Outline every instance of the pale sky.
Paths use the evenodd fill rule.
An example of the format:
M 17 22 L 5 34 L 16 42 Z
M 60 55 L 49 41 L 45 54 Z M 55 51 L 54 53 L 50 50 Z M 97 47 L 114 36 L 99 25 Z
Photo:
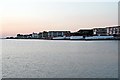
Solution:
M 2 33 L 3 36 L 16 36 L 17 33 L 21 33 L 25 34 L 35 32 L 45 31 L 54 30 L 64 30 L 77 31 L 80 29 L 85 28 L 83 29 L 97 27 L 102 27 L 109 26 L 118 25 L 118 0 L 1 0 L 0 3 L 0 21 Z

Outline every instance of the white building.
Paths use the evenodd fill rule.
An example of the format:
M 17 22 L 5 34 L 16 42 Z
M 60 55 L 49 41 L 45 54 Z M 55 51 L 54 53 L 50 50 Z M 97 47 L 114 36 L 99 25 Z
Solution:
M 113 27 L 107 27 L 107 35 L 120 35 L 120 26 L 115 26 Z
M 67 35 L 70 35 L 70 31 L 49 31 L 48 33 L 48 37 L 52 37 L 50 38 L 57 37 L 63 37 Z

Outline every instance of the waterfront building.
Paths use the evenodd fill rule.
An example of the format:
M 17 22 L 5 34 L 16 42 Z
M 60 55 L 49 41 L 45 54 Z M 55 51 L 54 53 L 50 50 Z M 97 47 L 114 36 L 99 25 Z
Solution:
M 79 39 L 83 39 L 87 36 L 93 36 L 93 30 L 91 29 L 81 29 L 83 30 L 79 30 L 78 32 L 71 33 L 70 39 L 72 40 L 77 39 L 75 40 Z
M 45 31 L 37 33 L 34 33 L 34 32 L 31 34 L 24 35 L 22 34 L 17 34 L 17 37 L 14 38 L 21 39 L 57 39 L 55 40 L 59 39 L 57 40 L 64 39 L 114 39 L 112 38 L 116 39 L 120 39 L 120 26 L 115 26 L 111 27 L 101 28 L 85 29 L 80 30 L 82 29 L 79 30 L 79 31 L 71 33 L 70 31 L 47 31 L 49 32 Z M 8 36 L 7 38 L 9 38 Z
M 77 33 L 81 36 L 93 36 L 93 29 L 82 29 L 81 31 L 80 29 Z
M 21 34 L 17 34 L 17 38 L 20 39 L 24 38 L 25 37 Z
M 38 38 L 41 39 L 42 39 L 42 32 L 39 32 L 38 34 Z
M 33 32 L 32 34 L 32 38 L 39 38 L 39 35 L 38 34 Z
M 107 35 L 116 36 L 120 36 L 120 26 L 116 26 L 112 27 L 107 27 Z
M 27 39 L 32 38 L 32 34 L 25 35 L 21 34 L 17 34 L 17 37 L 15 38 L 22 39 Z
M 47 39 L 48 37 L 48 32 L 47 31 L 43 31 L 42 33 L 42 37 L 43 39 Z
M 48 35 L 49 38 L 58 37 L 70 36 L 70 31 L 50 31 L 49 30 Z
M 93 31 L 93 35 L 98 36 L 106 36 L 107 34 L 107 28 L 94 28 Z

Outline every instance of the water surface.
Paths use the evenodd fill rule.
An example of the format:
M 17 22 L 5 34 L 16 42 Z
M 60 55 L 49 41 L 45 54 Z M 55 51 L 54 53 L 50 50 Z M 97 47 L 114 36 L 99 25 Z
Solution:
M 2 40 L 2 45 L 3 43 L 2 50 L 2 72 L 3 78 L 117 78 L 118 76 L 118 41 L 61 41 L 43 40 Z

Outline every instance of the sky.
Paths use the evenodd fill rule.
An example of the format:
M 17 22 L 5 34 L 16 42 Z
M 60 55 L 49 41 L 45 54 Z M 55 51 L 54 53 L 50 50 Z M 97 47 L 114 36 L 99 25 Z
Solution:
M 73 31 L 71 32 L 77 31 L 80 29 L 94 28 L 98 27 L 102 27 L 109 26 L 118 25 L 118 0 L 0 0 L 0 36 L 4 37 L 9 36 L 17 36 L 15 35 L 19 33 L 24 34 L 28 34 L 34 32 L 38 32 L 56 30 L 68 30 Z

